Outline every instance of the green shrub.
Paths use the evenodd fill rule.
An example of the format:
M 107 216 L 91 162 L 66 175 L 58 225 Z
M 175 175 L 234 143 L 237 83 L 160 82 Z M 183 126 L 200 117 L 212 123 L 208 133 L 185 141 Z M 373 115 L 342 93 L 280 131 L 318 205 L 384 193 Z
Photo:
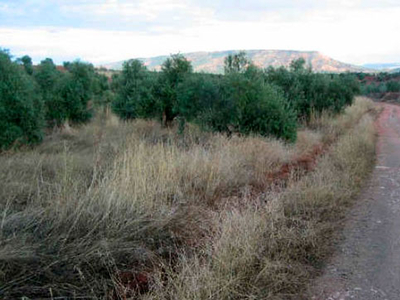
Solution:
M 155 112 L 155 103 L 152 91 L 153 90 L 154 82 L 149 72 L 140 60 L 130 60 L 123 63 L 123 70 L 118 78 L 117 87 L 117 93 L 115 101 L 112 104 L 113 111 L 123 119 L 146 118 L 151 117 Z
M 296 115 L 288 106 L 281 91 L 277 88 L 263 81 L 258 69 L 250 69 L 243 72 L 230 72 L 229 75 L 221 76 L 205 74 L 194 74 L 188 77 L 179 85 L 178 92 L 179 114 L 186 120 L 200 124 L 203 128 L 230 134 L 234 132 L 245 134 L 258 134 L 266 136 L 274 136 L 292 141 L 296 140 Z
M 232 128 L 240 133 L 247 134 L 253 133 L 268 136 L 273 136 L 292 141 L 296 140 L 296 117 L 292 110 L 287 104 L 282 92 L 279 89 L 264 81 L 257 70 L 250 70 L 243 74 L 231 74 L 224 77 L 223 88 L 223 99 L 231 105 L 228 105 L 235 108 L 227 110 L 225 115 L 231 115 L 227 120 L 233 123 L 225 125 L 230 132 Z
M 301 74 L 297 74 L 288 70 L 284 67 L 276 68 L 270 67 L 265 70 L 265 81 L 275 85 L 281 88 L 291 108 L 296 111 L 299 118 L 305 115 L 310 115 L 310 104 L 305 95 L 305 84 L 304 80 L 301 80 Z
M 179 115 L 179 110 L 177 100 L 177 90 L 179 85 L 187 76 L 193 72 L 192 64 L 181 54 L 174 54 L 162 64 L 161 72 L 157 84 L 155 95 L 157 99 L 157 111 L 160 113 L 158 118 L 162 118 L 164 125 L 170 125 L 173 119 Z
M 177 96 L 178 87 L 192 72 L 192 67 L 189 61 L 180 54 L 176 54 L 167 59 L 162 66 L 161 73 L 149 72 L 140 60 L 131 60 L 124 63 L 122 74 L 113 76 L 113 80 L 111 88 L 116 90 L 117 96 L 112 105 L 113 110 L 123 119 L 142 118 L 149 118 L 153 117 L 163 121 L 164 125 L 170 125 L 174 118 L 178 116 L 180 112 Z
M 331 74 L 332 78 L 329 83 L 328 95 L 332 101 L 332 105 L 328 109 L 336 113 L 340 112 L 347 106 L 352 105 L 354 98 L 354 96 L 360 94 L 361 92 L 360 86 L 356 79 L 353 75 L 347 74 L 340 74 L 338 75 L 332 75 Z
M 194 73 L 185 77 L 183 81 L 178 85 L 177 92 L 177 106 L 175 110 L 177 110 L 179 115 L 187 121 L 194 121 L 200 123 L 202 113 L 203 114 L 209 114 L 212 107 L 217 104 L 221 95 L 221 77 L 217 75 L 196 73 Z
M 360 94 L 360 86 L 355 76 L 348 74 L 324 74 L 312 72 L 311 68 L 305 68 L 303 59 L 292 62 L 290 69 L 282 68 L 268 68 L 265 72 L 265 80 L 280 87 L 283 91 L 290 105 L 297 113 L 298 119 L 309 119 L 313 112 L 331 111 L 336 113 L 342 111 L 344 107 L 351 104 L 355 95 Z
M 65 71 L 59 71 L 51 59 L 47 58 L 40 63 L 34 73 L 34 77 L 39 85 L 41 93 L 43 97 L 45 105 L 45 115 L 48 126 L 62 126 L 67 120 L 76 123 L 87 122 L 92 116 L 92 110 L 89 101 L 94 100 L 96 91 L 98 97 L 103 91 L 96 79 L 96 75 L 92 65 L 78 61 L 64 63 Z
M 233 133 L 271 135 L 291 141 L 296 139 L 297 119 L 309 119 L 313 112 L 320 112 L 324 111 L 339 112 L 346 106 L 351 104 L 355 94 L 359 93 L 359 87 L 355 77 L 348 75 L 320 74 L 312 72 L 311 68 L 306 68 L 304 59 L 300 59 L 292 62 L 289 69 L 283 68 L 261 70 L 251 63 L 245 56 L 244 52 L 234 55 L 229 55 L 225 60 L 225 75 L 201 74 L 193 74 L 190 62 L 181 55 L 173 55 L 163 63 L 161 73 L 149 72 L 140 61 L 130 61 L 124 64 L 123 72 L 119 75 L 114 76 L 111 87 L 117 91 L 117 98 L 113 105 L 114 111 L 124 119 L 141 117 L 143 118 L 156 117 L 168 125 L 177 118 L 181 126 L 186 121 L 199 123 L 204 129 L 222 132 Z M 179 127 L 182 131 L 184 126 Z
M 45 58 L 37 67 L 34 73 L 34 77 L 40 88 L 43 99 L 45 105 L 44 110 L 45 117 L 48 127 L 56 126 L 60 126 L 64 123 L 68 116 L 66 108 L 65 99 L 61 97 L 61 89 L 63 82 L 66 77 L 63 73 L 57 70 L 56 66 L 50 58 Z
M 246 57 L 246 53 L 243 51 L 238 52 L 240 53 L 228 55 L 224 60 L 224 72 L 225 74 L 236 73 L 241 73 L 245 72 L 248 67 L 252 64 L 250 60 Z
M 9 149 L 14 143 L 23 144 L 30 144 L 39 142 L 42 138 L 43 115 L 42 110 L 42 100 L 38 92 L 33 79 L 22 69 L 15 63 L 11 61 L 10 55 L 7 52 L 0 50 L 0 149 Z
M 390 92 L 400 92 L 400 82 L 396 81 L 391 81 L 393 80 L 386 82 L 387 91 Z
M 371 83 L 362 85 L 361 90 L 361 94 L 365 95 L 376 94 L 386 93 L 388 91 L 387 84 L 384 82 L 373 82 Z
M 296 140 L 297 134 L 297 122 L 295 112 L 289 108 L 282 93 L 273 86 L 269 84 L 265 84 L 261 89 L 258 96 L 250 101 L 244 108 L 240 122 L 240 132 L 246 134 L 254 133 L 266 136 L 273 136 L 293 142 Z
M 109 92 L 110 92 L 110 84 L 108 79 L 105 75 L 95 72 L 94 75 L 92 84 L 93 100 L 94 104 L 97 106 L 107 106 L 110 104 L 113 97 Z
M 33 75 L 33 65 L 31 57 L 27 55 L 24 55 L 24 56 L 18 59 L 17 58 L 17 63 L 22 64 L 26 73 L 29 75 Z
M 94 70 L 93 65 L 78 61 L 65 63 L 64 66 L 68 71 L 64 75 L 59 88 L 62 99 L 64 111 L 67 119 L 75 123 L 81 123 L 89 121 L 93 115 L 93 111 L 89 106 L 89 102 L 93 96 L 92 86 L 94 78 Z

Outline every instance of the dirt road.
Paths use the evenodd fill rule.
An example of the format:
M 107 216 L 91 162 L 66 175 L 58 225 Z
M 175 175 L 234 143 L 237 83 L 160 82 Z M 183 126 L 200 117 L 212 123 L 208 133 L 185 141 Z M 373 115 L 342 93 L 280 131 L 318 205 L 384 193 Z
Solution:
M 360 199 L 350 213 L 350 217 L 346 222 L 344 233 L 344 239 L 338 247 L 337 252 L 328 265 L 324 275 L 317 279 L 311 289 L 309 298 L 318 300 L 349 299 L 369 300 L 382 299 L 392 300 L 400 299 L 400 106 L 382 104 L 383 110 L 377 122 L 379 135 L 377 148 L 378 154 L 377 163 L 370 181 L 360 196 Z

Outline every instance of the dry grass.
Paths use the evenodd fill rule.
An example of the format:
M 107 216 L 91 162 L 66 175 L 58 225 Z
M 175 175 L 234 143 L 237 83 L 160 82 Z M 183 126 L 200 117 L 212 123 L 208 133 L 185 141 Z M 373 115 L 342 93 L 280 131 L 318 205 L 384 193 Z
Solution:
M 320 158 L 316 170 L 298 181 L 294 182 L 282 193 L 259 196 L 258 205 L 252 203 L 241 210 L 225 211 L 218 215 L 219 227 L 212 243 L 206 244 L 200 254 L 188 260 L 186 255 L 182 255 L 178 271 L 170 272 L 174 275 L 168 287 L 160 286 L 149 298 L 154 299 L 299 299 L 302 290 L 324 260 L 331 250 L 333 234 L 345 212 L 356 196 L 364 180 L 369 173 L 374 156 L 375 140 L 373 121 L 372 116 L 364 115 L 356 126 L 350 129 L 342 136 L 329 153 Z M 346 113 L 354 113 L 352 108 Z
M 314 121 L 310 129 L 300 130 L 297 145 L 288 145 L 276 140 L 253 137 L 232 137 L 201 132 L 195 127 L 189 125 L 183 137 L 150 121 L 120 122 L 112 116 L 98 118 L 90 124 L 66 133 L 55 133 L 36 149 L 0 155 L 0 294 L 2 298 L 59 296 L 97 298 L 126 298 L 147 291 L 140 297 L 154 299 L 246 299 L 285 298 L 298 292 L 310 275 L 310 270 L 327 252 L 326 234 L 331 232 L 344 207 L 350 202 L 368 172 L 372 160 L 374 147 L 372 119 L 364 114 L 373 106 L 365 100 L 359 100 L 339 118 L 323 117 Z M 339 139 L 333 150 L 320 159 L 316 170 L 278 193 L 270 189 L 266 176 L 294 157 L 303 155 L 322 141 Z M 255 186 L 258 193 L 250 192 Z
M 334 142 L 336 139 L 354 126 L 354 124 L 357 124 L 364 115 L 368 112 L 374 115 L 377 113 L 377 109 L 374 104 L 369 98 L 363 97 L 355 97 L 355 103 L 351 106 L 347 107 L 343 113 L 335 118 L 330 115 L 325 113 L 311 120 L 309 127 L 320 132 L 322 135 L 322 142 L 327 143 Z

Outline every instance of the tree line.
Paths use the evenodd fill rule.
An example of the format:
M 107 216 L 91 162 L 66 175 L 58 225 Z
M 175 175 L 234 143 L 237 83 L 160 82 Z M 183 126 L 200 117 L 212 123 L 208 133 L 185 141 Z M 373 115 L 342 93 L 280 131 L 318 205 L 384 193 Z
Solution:
M 6 149 L 15 145 L 39 143 L 42 139 L 45 129 L 64 125 L 67 121 L 73 123 L 83 123 L 89 121 L 93 115 L 93 108 L 89 103 L 97 100 L 103 96 L 104 92 L 110 88 L 106 77 L 96 73 L 93 65 L 78 61 L 64 63 L 63 67 L 57 67 L 49 57 L 34 67 L 31 59 L 28 55 L 13 61 L 9 52 L 0 49 L 0 149 Z
M 381 72 L 379 73 L 370 74 L 366 73 L 355 73 L 360 83 L 361 87 L 361 94 L 372 97 L 378 97 L 378 98 L 383 96 L 387 93 L 400 93 L 400 72 L 395 72 L 391 73 L 385 72 Z
M 327 111 L 338 114 L 347 105 L 351 104 L 355 94 L 359 93 L 358 81 L 351 74 L 327 74 L 315 73 L 306 65 L 303 59 L 293 61 L 289 67 L 259 69 L 247 58 L 244 52 L 225 57 L 224 75 L 201 73 L 195 73 L 190 62 L 181 54 L 171 55 L 162 65 L 161 72 L 149 71 L 140 60 L 129 60 L 124 63 L 122 72 L 114 74 L 110 81 L 106 76 L 98 74 L 93 65 L 79 61 L 65 62 L 62 67 L 56 66 L 49 57 L 34 67 L 30 57 L 26 56 L 14 60 L 8 52 L 0 49 L 0 148 L 4 149 L 23 144 L 35 144 L 42 140 L 46 128 L 59 127 L 67 123 L 76 124 L 88 122 L 92 117 L 96 106 L 111 106 L 112 110 L 122 119 L 126 120 L 138 118 L 157 119 L 167 127 L 178 122 L 180 131 L 184 131 L 186 121 L 196 123 L 203 129 L 231 134 L 259 134 L 265 136 L 273 136 L 290 141 L 295 141 L 298 124 L 308 120 L 312 114 Z
M 303 58 L 292 62 L 289 68 L 272 68 L 262 69 L 255 66 L 243 52 L 225 57 L 224 75 L 194 73 L 190 62 L 181 54 L 173 55 L 164 62 L 160 72 L 149 71 L 140 60 L 130 60 L 124 63 L 122 72 L 113 80 L 116 97 L 112 104 L 113 111 L 123 119 L 144 118 L 157 118 L 167 126 L 173 120 L 177 119 L 182 129 L 185 122 L 194 122 L 207 130 L 231 133 L 271 135 L 291 141 L 295 141 L 298 123 L 309 120 L 312 114 L 328 111 L 338 114 L 346 106 L 351 104 L 355 95 L 360 92 L 359 84 L 354 75 L 348 74 L 323 74 L 313 72 L 311 68 L 306 66 Z

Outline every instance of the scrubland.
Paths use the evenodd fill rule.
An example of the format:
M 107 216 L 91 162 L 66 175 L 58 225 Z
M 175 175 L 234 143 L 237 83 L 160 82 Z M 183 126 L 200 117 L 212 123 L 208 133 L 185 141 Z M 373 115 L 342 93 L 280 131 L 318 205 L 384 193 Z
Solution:
M 143 120 L 121 121 L 109 113 L 98 114 L 91 123 L 68 130 L 53 132 L 39 146 L 3 153 L 0 158 L 0 297 L 5 299 L 28 298 L 159 299 L 297 299 L 331 251 L 333 237 L 347 208 L 351 205 L 373 165 L 375 151 L 374 104 L 366 98 L 357 98 L 354 104 L 335 117 L 325 114 L 314 117 L 298 130 L 296 143 L 292 145 L 276 139 L 255 136 L 226 135 L 202 131 L 188 123 L 182 136 L 175 127 L 165 128 L 156 122 Z M 303 157 L 309 159 L 307 167 L 290 163 Z M 280 177 L 284 165 L 289 176 Z M 316 146 L 323 150 L 314 154 Z

